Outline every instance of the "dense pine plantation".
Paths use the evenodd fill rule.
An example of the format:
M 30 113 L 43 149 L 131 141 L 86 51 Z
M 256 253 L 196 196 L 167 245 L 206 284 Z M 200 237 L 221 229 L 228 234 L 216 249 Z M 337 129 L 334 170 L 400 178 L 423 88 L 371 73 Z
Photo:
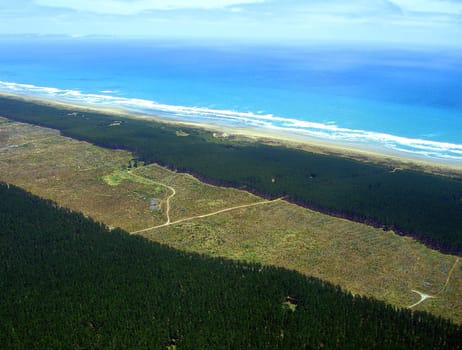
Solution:
M 193 129 L 181 128 L 190 135 L 186 137 L 177 137 L 178 127 L 140 120 L 125 119 L 110 115 L 87 112 L 74 114 L 71 110 L 6 98 L 0 98 L 0 115 L 15 120 L 28 122 L 61 130 L 64 135 L 91 142 L 101 146 L 131 150 L 141 159 L 147 162 L 156 162 L 183 171 L 188 171 L 207 181 L 244 188 L 268 197 L 287 196 L 288 200 L 331 214 L 392 229 L 405 234 L 410 234 L 432 247 L 442 251 L 458 254 L 462 253 L 462 180 L 410 171 L 400 171 L 392 172 L 390 168 L 332 156 L 327 156 L 281 147 L 275 147 L 253 143 L 225 141 L 213 138 L 210 132 Z M 118 127 L 110 126 L 116 120 L 123 121 Z
M 109 231 L 105 226 L 12 186 L 0 184 L 0 349 L 174 349 L 225 349 L 462 349 L 462 329 L 448 321 L 423 313 L 399 310 L 380 302 L 348 294 L 329 284 L 283 269 L 235 262 L 180 252 L 126 233 L 120 230 Z M 287 296 L 296 309 L 292 310 L 287 303 Z

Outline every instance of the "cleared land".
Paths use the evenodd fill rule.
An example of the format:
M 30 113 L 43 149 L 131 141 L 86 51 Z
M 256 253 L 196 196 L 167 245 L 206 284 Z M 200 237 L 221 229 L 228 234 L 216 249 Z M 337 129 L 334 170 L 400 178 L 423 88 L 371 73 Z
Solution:
M 429 311 L 462 323 L 462 263 L 455 264 L 456 257 L 431 250 L 412 239 L 398 236 L 393 233 L 311 211 L 283 201 L 266 202 L 261 198 L 240 190 L 213 186 L 202 183 L 190 175 L 176 173 L 155 165 L 133 168 L 132 155 L 128 152 L 103 149 L 86 143 L 59 136 L 58 132 L 47 129 L 0 119 L 0 180 L 15 184 L 43 197 L 53 199 L 59 204 L 81 212 L 114 227 L 118 226 L 131 232 L 167 223 L 167 199 L 173 194 L 169 187 L 175 189 L 175 196 L 170 198 L 169 222 L 192 218 L 178 223 L 142 232 L 145 237 L 180 249 L 286 267 L 338 284 L 353 293 L 369 295 L 401 307 L 407 307 L 419 301 L 420 297 L 414 290 L 437 297 L 424 301 L 412 309 Z M 159 199 L 160 210 L 150 210 L 151 198 Z M 222 211 L 248 204 L 252 206 Z M 197 217 L 213 213 L 217 214 L 201 218 Z
M 165 197 L 166 191 L 162 188 L 131 181 L 122 181 L 116 186 L 111 186 L 104 181 L 105 176 L 126 167 L 131 157 L 130 153 L 122 151 L 105 150 L 84 142 L 78 142 L 69 138 L 61 137 L 58 132 L 25 124 L 15 123 L 0 119 L 0 133 L 2 140 L 0 147 L 0 176 L 2 180 L 22 187 L 42 197 L 52 199 L 62 206 L 77 210 L 111 226 L 132 229 L 147 225 L 154 225 L 163 221 L 163 215 L 159 212 L 150 211 L 146 204 L 150 197 Z
M 0 117 L 0 179 L 24 188 L 37 195 L 54 200 L 60 205 L 86 214 L 113 227 L 120 227 L 128 231 L 133 231 L 163 224 L 167 220 L 165 212 L 167 199 L 171 193 L 166 186 L 173 186 L 178 190 L 171 204 L 170 216 L 172 221 L 191 216 L 205 214 L 233 206 L 261 201 L 261 198 L 243 191 L 220 188 L 202 183 L 190 175 L 175 173 L 158 166 L 150 166 L 148 172 L 141 168 L 134 168 L 131 154 L 125 151 L 104 149 L 87 143 L 60 136 L 57 131 L 21 123 L 12 122 Z M 160 206 L 159 210 L 150 210 L 150 199 L 158 199 Z
M 431 175 L 411 170 L 394 171 L 405 166 L 396 164 L 384 166 L 337 156 L 314 153 L 286 147 L 266 145 L 260 142 L 239 141 L 215 137 L 214 133 L 203 129 L 159 122 L 149 119 L 130 118 L 122 110 L 120 116 L 103 109 L 92 111 L 65 104 L 60 106 L 46 100 L 25 100 L 0 96 L 1 114 L 10 119 L 60 130 L 64 135 L 111 149 L 123 149 L 134 152 L 135 156 L 149 164 L 160 164 L 179 171 L 194 174 L 210 183 L 245 189 L 268 198 L 286 197 L 290 202 L 300 204 L 323 213 L 392 230 L 415 238 L 432 248 L 450 254 L 462 255 L 462 178 Z

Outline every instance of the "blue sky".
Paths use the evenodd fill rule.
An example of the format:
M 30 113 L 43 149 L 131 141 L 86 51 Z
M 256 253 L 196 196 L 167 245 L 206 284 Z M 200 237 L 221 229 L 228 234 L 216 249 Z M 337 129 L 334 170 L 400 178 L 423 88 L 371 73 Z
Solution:
M 362 41 L 379 43 L 416 44 L 462 46 L 462 0 L 237 0 L 30 0 L 0 0 L 0 34 L 35 34 L 42 35 L 53 34 L 79 36 L 95 35 L 128 36 L 139 36 L 159 38 L 170 38 L 225 39 L 287 42 L 312 41 Z

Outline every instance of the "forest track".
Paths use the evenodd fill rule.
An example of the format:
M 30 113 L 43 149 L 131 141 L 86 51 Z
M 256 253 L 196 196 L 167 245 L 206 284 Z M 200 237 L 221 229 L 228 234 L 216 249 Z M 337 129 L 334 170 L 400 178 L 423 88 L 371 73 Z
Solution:
M 449 272 L 445 283 L 441 290 L 435 295 L 437 296 L 444 292 L 446 289 L 449 283 L 453 273 L 456 267 L 460 260 L 459 256 L 458 258 L 457 256 L 456 260 L 451 268 Z
M 412 290 L 412 292 L 419 294 L 419 295 L 421 299 L 417 302 L 407 307 L 410 309 L 420 304 L 426 300 L 432 298 L 436 298 L 436 296 L 426 294 L 421 292 L 417 290 Z
M 410 309 L 420 304 L 426 300 L 432 298 L 436 298 L 444 292 L 449 284 L 450 280 L 455 269 L 461 258 L 457 257 L 456 260 L 451 268 L 448 273 L 445 283 L 438 293 L 434 295 L 430 295 L 425 293 L 423 293 L 417 290 L 413 290 L 411 291 L 418 294 L 421 298 L 419 301 L 407 307 L 408 308 Z
M 210 213 L 195 216 L 181 219 L 171 222 L 170 221 L 163 224 L 151 227 L 136 231 L 131 232 L 131 234 L 136 234 L 146 232 L 152 230 L 158 229 L 164 227 L 177 224 L 184 222 L 208 217 L 235 210 L 268 204 L 276 202 L 283 200 L 283 198 L 279 198 L 274 200 L 267 200 L 259 202 L 241 205 L 223 209 Z
M 142 179 L 144 181 L 157 185 L 164 187 L 170 190 L 172 193 L 167 197 L 166 202 L 166 215 L 167 219 L 166 223 L 165 223 L 159 226 L 165 226 L 170 224 L 171 223 L 170 214 L 170 202 L 172 198 L 176 195 L 176 189 L 172 187 L 163 183 L 155 181 L 145 177 L 135 174 L 131 171 L 127 171 L 133 177 Z

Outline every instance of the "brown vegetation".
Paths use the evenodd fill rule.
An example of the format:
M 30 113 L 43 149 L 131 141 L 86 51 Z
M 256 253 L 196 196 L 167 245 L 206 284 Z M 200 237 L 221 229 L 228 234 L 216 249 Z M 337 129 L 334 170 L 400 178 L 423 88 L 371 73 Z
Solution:
M 365 225 L 328 216 L 282 201 L 238 209 L 145 232 L 143 236 L 180 249 L 237 259 L 287 267 L 337 284 L 354 293 L 372 296 L 404 308 L 420 299 L 413 289 L 432 295 L 436 294 L 444 285 L 455 258 L 429 249 L 414 240 Z M 57 131 L 0 119 L 0 180 L 15 184 L 43 197 L 55 200 L 58 204 L 81 212 L 114 227 L 119 226 L 130 232 L 162 224 L 166 222 L 165 201 L 171 194 L 165 187 L 154 185 L 153 181 L 175 188 L 176 194 L 171 199 L 171 221 L 202 215 L 245 204 L 258 203 L 264 199 L 243 191 L 204 184 L 190 175 L 176 173 L 156 165 L 142 166 L 128 171 L 127 166 L 133 157 L 129 152 L 108 150 L 60 136 Z M 446 289 L 436 298 L 427 300 L 416 308 L 462 322 L 462 269 L 459 264 L 455 269 Z M 161 211 L 154 211 L 149 208 L 152 197 L 160 200 Z

